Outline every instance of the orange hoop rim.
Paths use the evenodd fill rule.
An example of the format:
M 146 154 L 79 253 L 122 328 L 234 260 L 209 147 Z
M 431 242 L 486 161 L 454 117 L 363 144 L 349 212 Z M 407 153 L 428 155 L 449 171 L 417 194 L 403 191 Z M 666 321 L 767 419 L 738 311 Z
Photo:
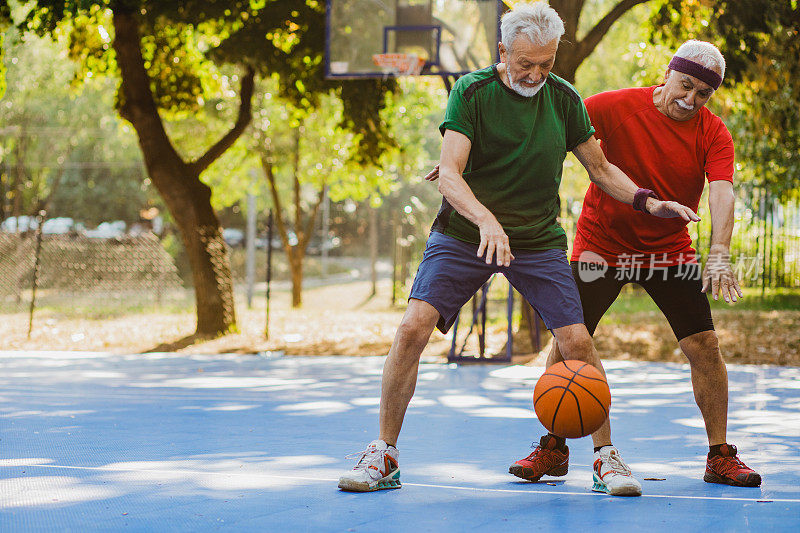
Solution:
M 392 73 L 400 75 L 419 75 L 425 64 L 425 60 L 414 54 L 392 53 L 388 54 L 373 54 L 372 59 L 374 64 L 382 68 L 387 73 Z

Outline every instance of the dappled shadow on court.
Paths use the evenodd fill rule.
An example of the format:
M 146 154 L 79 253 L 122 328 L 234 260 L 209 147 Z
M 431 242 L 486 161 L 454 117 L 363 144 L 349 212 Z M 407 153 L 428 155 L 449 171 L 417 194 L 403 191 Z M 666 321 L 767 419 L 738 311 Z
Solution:
M 400 441 L 404 489 L 360 496 L 336 490 L 336 479 L 354 463 L 343 456 L 360 451 L 375 435 L 383 358 L 279 357 L 233 354 L 208 356 L 161 353 L 121 355 L 71 352 L 0 353 L 0 480 L 0 509 L 14 530 L 69 529 L 84 531 L 122 529 L 207 530 L 226 525 L 249 531 L 302 522 L 304 529 L 372 531 L 383 523 L 373 512 L 377 503 L 400 519 L 395 530 L 492 529 L 520 529 L 533 520 L 546 527 L 586 527 L 592 513 L 616 513 L 608 497 L 591 494 L 591 445 L 588 439 L 571 442 L 571 467 L 567 477 L 526 483 L 506 473 L 509 463 L 528 454 L 542 430 L 531 410 L 532 387 L 543 369 L 524 366 L 469 366 L 423 363 Z M 612 417 L 615 443 L 638 475 L 665 481 L 644 481 L 646 498 L 615 503 L 629 508 L 631 526 L 643 527 L 669 519 L 664 502 L 670 502 L 670 513 L 693 513 L 699 523 L 711 526 L 713 517 L 725 512 L 733 529 L 754 519 L 777 527 L 790 518 L 800 526 L 800 433 L 800 369 L 770 367 L 731 367 L 730 440 L 738 445 L 746 461 L 765 475 L 762 489 L 739 489 L 703 483 L 705 439 L 685 365 L 611 362 L 606 366 L 613 392 Z M 764 498 L 775 502 L 767 515 L 756 503 Z

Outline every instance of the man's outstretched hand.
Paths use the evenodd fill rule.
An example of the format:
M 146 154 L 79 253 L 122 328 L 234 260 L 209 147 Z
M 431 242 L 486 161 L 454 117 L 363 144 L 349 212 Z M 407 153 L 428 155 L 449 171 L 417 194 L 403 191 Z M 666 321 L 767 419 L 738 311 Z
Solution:
M 677 202 L 671 201 L 663 201 L 652 198 L 648 198 L 646 207 L 648 212 L 652 215 L 662 218 L 675 218 L 679 217 L 688 222 L 696 222 L 701 219 L 693 210 Z
M 508 237 L 500 224 L 493 216 L 490 215 L 478 225 L 480 233 L 480 243 L 477 253 L 478 258 L 485 256 L 485 264 L 492 264 L 493 255 L 496 259 L 497 266 L 509 266 L 514 257 L 511 251 Z
M 721 293 L 725 301 L 730 304 L 736 303 L 739 298 L 743 298 L 743 294 L 730 262 L 730 254 L 727 246 L 718 246 L 712 245 L 706 263 L 702 276 L 703 280 L 703 285 L 701 292 L 706 293 L 710 290 L 715 301 Z

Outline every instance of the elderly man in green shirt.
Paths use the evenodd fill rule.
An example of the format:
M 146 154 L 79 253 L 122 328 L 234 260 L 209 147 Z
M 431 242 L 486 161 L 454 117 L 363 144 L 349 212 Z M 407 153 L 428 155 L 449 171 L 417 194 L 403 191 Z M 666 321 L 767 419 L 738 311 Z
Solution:
M 439 188 L 444 198 L 410 294 L 408 306 L 384 366 L 379 421 L 379 438 L 367 445 L 354 468 L 339 478 L 340 489 L 361 492 L 401 487 L 397 443 L 407 407 L 415 390 L 419 359 L 435 326 L 445 333 L 455 320 L 458 310 L 493 273 L 501 272 L 540 314 L 556 339 L 564 358 L 586 361 L 602 371 L 602 365 L 583 320 L 580 299 L 566 255 L 567 239 L 557 220 L 562 165 L 568 151 L 572 151 L 587 170 L 592 181 L 616 199 L 655 216 L 700 220 L 692 210 L 676 202 L 660 201 L 650 191 L 638 188 L 622 171 L 608 162 L 593 136 L 594 130 L 580 95 L 569 83 L 551 73 L 564 25 L 557 13 L 544 2 L 519 5 L 504 16 L 501 23 L 500 63 L 463 76 L 453 86 L 441 130 L 443 135 Z M 616 495 L 640 495 L 641 487 L 614 449 L 613 459 L 604 468 L 607 492 Z M 594 446 L 611 448 L 610 434 L 594 433 Z

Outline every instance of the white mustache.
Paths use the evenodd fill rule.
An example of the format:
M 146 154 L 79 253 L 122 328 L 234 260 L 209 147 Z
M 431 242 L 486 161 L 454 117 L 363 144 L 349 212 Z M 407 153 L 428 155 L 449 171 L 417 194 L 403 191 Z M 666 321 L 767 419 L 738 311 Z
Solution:
M 509 76 L 509 81 L 512 89 L 519 94 L 526 97 L 532 97 L 539 92 L 539 91 L 544 85 L 546 81 L 546 78 L 542 79 L 538 84 L 532 85 L 529 84 L 528 80 L 525 80 L 525 83 L 521 83 L 523 80 L 517 81 L 513 81 Z
M 681 100 L 675 100 L 676 104 L 681 108 L 685 110 L 693 110 L 695 106 L 686 104 Z

